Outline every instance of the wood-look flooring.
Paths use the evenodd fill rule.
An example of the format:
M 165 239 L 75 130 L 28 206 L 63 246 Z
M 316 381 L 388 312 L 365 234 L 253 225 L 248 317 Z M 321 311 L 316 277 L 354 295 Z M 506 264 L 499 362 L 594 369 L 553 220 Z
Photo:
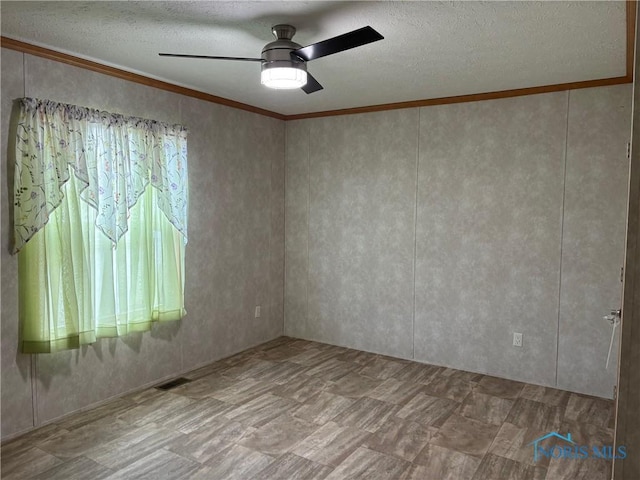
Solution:
M 166 392 L 153 388 L 119 398 L 90 411 L 75 414 L 2 445 L 2 479 L 205 479 L 209 480 L 290 479 L 510 480 L 609 479 L 610 461 L 599 459 L 533 458 L 532 440 L 551 431 L 569 433 L 579 445 L 611 445 L 613 441 L 613 402 L 559 390 L 377 355 L 325 344 L 282 337 L 185 375 L 193 381 Z

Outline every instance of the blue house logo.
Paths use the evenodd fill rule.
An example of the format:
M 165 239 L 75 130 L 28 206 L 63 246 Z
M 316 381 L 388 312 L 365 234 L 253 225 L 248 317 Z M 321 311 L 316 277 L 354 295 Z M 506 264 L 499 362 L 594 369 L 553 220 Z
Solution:
M 539 458 L 539 452 L 543 454 L 547 457 L 549 457 L 548 449 L 546 451 L 543 447 L 539 446 L 540 442 L 552 437 L 558 438 L 572 445 L 576 445 L 572 438 L 570 433 L 567 433 L 566 437 L 562 435 L 555 431 L 554 431 L 536 439 L 527 445 L 529 446 L 533 445 L 534 449 L 534 462 L 537 462 Z
M 541 457 L 557 459 L 604 459 L 609 460 L 626 458 L 627 454 L 625 446 L 619 446 L 616 448 L 610 445 L 578 445 L 572 438 L 570 433 L 564 436 L 555 431 L 546 434 L 530 442 L 527 446 L 533 446 L 534 450 L 534 462 L 537 462 Z M 562 444 L 556 442 L 550 447 L 546 447 L 541 443 L 550 438 L 556 438 L 563 442 Z

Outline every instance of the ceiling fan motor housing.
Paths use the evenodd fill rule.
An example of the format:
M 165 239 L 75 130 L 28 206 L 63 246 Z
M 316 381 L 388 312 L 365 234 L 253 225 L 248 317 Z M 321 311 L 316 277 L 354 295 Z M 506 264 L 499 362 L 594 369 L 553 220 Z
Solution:
M 272 33 L 276 36 L 276 40 L 265 45 L 262 51 L 262 70 L 281 67 L 288 68 L 295 68 L 307 72 L 306 62 L 302 59 L 298 57 L 290 55 L 291 52 L 301 48 L 301 45 L 291 40 L 296 30 L 293 26 L 287 25 L 277 25 L 272 28 Z

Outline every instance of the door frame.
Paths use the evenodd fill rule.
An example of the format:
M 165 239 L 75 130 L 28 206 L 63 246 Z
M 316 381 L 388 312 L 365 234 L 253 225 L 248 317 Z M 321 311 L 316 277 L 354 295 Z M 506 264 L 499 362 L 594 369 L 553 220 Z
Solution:
M 625 459 L 614 459 L 612 476 L 613 480 L 636 480 L 640 478 L 640 237 L 640 83 L 634 74 L 633 91 L 632 122 L 628 200 L 623 290 L 621 331 L 618 370 L 618 393 L 616 401 L 615 447 L 624 446 L 628 455 Z M 640 71 L 640 60 L 637 54 L 639 42 L 638 21 L 640 9 L 636 9 L 636 19 L 634 61 L 634 72 Z

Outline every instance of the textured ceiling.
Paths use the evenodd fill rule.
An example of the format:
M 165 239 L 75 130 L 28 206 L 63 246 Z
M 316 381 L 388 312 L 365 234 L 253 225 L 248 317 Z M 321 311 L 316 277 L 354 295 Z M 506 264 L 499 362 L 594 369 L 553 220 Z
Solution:
M 3 36 L 45 47 L 287 115 L 398 102 L 409 101 L 624 76 L 626 56 L 625 1 L 599 2 L 245 2 L 178 2 L 0 2 Z M 274 91 L 260 85 L 260 68 L 258 63 L 168 58 L 158 57 L 159 52 L 258 57 L 264 45 L 273 40 L 269 28 L 276 23 L 290 23 L 299 30 L 293 39 L 304 46 L 369 24 L 381 33 L 385 40 L 310 62 L 309 70 L 325 89 L 310 96 L 301 91 Z

